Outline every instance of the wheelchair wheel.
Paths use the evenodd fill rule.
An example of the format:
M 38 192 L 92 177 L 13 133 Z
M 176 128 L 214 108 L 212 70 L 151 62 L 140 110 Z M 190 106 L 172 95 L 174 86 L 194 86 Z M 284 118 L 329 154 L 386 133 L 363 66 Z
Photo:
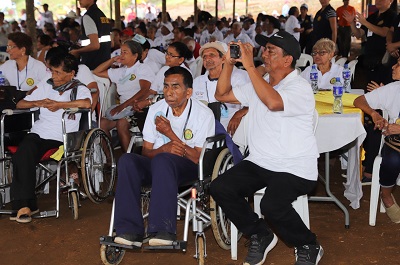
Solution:
M 103 264 L 108 265 L 115 265 L 120 264 L 125 254 L 125 250 L 124 249 L 112 246 L 105 245 L 101 245 L 100 252 L 100 256 L 103 263 Z
M 202 236 L 198 236 L 196 240 L 197 240 L 197 247 L 198 255 L 197 257 L 198 265 L 204 265 L 205 263 L 205 246 L 204 237 Z
M 116 167 L 113 151 L 110 140 L 104 131 L 98 128 L 89 131 L 84 143 L 83 148 L 81 162 L 82 176 L 82 180 L 85 191 L 90 200 L 95 203 L 99 203 L 103 201 L 111 195 L 113 191 L 115 181 Z
M 78 218 L 78 211 L 79 205 L 77 192 L 75 191 L 73 191 L 69 193 L 70 206 L 71 208 L 74 220 L 77 220 Z
M 216 203 L 214 199 L 210 195 L 210 213 L 212 230 L 215 238 L 218 244 L 222 249 L 229 250 L 231 246 L 230 235 L 230 229 L 231 223 L 225 216 L 222 210 Z M 233 158 L 227 147 L 221 151 L 216 160 L 213 171 L 212 176 L 212 180 L 216 179 L 219 175 L 223 173 L 228 169 L 233 166 Z M 238 240 L 241 238 L 241 232 L 238 236 Z

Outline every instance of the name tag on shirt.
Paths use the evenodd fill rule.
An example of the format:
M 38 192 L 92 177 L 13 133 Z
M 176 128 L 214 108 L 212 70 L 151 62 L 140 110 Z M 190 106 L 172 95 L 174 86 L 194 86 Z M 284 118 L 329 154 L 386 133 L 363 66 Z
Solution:
M 372 31 L 368 29 L 367 36 L 367 37 L 371 37 L 373 34 L 373 32 Z

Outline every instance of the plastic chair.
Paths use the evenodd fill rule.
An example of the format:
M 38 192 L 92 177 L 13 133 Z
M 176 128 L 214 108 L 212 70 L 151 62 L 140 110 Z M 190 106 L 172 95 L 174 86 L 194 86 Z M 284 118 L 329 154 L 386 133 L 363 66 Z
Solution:
M 339 59 L 335 62 L 335 63 L 343 67 L 347 60 L 347 57 L 343 57 Z
M 348 63 L 348 68 L 349 68 L 351 73 L 351 77 L 350 80 L 353 81 L 354 79 L 356 64 L 357 66 L 358 60 L 356 59 L 353 60 Z
M 312 56 L 308 54 L 302 53 L 296 63 L 295 67 L 298 68 L 304 68 L 308 65 L 312 65 L 313 64 L 313 60 Z
M 6 52 L 0 52 L 0 63 L 4 63 L 6 61 L 10 59 L 10 55 Z
M 380 147 L 379 152 L 374 161 L 373 166 L 371 186 L 370 204 L 369 225 L 371 226 L 375 226 L 376 224 L 377 206 L 378 208 L 379 195 L 380 191 L 379 176 L 380 166 L 382 161 L 381 150 L 384 144 L 384 137 L 382 134 Z M 380 207 L 380 212 L 384 214 L 385 210 L 383 203 L 381 200 Z M 383 110 L 383 114 L 382 116 L 386 119 L 388 118 L 388 114 L 387 112 Z M 397 185 L 400 186 L 400 174 L 397 180 Z

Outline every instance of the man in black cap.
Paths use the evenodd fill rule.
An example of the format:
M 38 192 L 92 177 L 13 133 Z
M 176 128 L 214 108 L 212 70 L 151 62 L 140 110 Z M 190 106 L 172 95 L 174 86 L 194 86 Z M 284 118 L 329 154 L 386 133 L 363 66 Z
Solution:
M 300 77 L 295 67 L 296 60 L 300 57 L 300 46 L 296 39 L 290 34 L 284 31 L 279 31 L 269 38 L 259 34 L 255 39 L 258 44 L 266 48 L 262 55 L 268 76 L 264 79 L 254 66 L 251 45 L 239 43 L 242 58 L 236 60 L 228 59 L 218 80 L 215 98 L 221 102 L 240 103 L 249 106 L 245 136 L 248 144 L 249 154 L 246 159 L 224 173 L 211 183 L 211 194 L 226 215 L 244 235 L 250 237 L 249 249 L 244 264 L 261 264 L 265 261 L 267 254 L 277 244 L 276 232 L 285 243 L 295 248 L 296 265 L 318 264 L 323 254 L 323 249 L 316 240 L 316 235 L 309 230 L 292 206 L 297 197 L 312 192 L 317 183 L 317 159 L 319 155 L 313 130 L 313 117 L 315 102 L 311 86 Z M 243 86 L 232 87 L 230 80 L 233 67 L 237 61 L 242 62 L 252 82 Z M 255 214 L 246 199 L 262 188 L 267 188 L 259 206 L 266 221 Z M 230 59 L 230 50 L 225 56 Z M 268 227 L 266 220 L 273 230 Z

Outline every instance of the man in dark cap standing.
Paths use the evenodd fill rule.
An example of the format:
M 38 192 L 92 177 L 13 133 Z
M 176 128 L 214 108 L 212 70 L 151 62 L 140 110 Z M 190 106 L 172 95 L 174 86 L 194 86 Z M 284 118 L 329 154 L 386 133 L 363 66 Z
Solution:
M 247 116 L 249 129 L 245 134 L 248 142 L 249 156 L 244 160 L 227 171 L 211 183 L 211 194 L 226 215 L 244 235 L 250 237 L 248 253 L 244 263 L 250 265 L 263 264 L 269 251 L 278 243 L 275 231 L 286 244 L 295 248 L 296 265 L 318 264 L 323 254 L 323 250 L 316 239 L 316 235 L 309 230 L 292 206 L 297 197 L 312 192 L 317 183 L 317 159 L 319 155 L 313 129 L 313 117 L 315 102 L 311 87 L 298 73 L 294 66 L 300 55 L 300 46 L 296 39 L 290 34 L 284 31 L 279 31 L 269 38 L 263 35 L 257 35 L 255 39 L 258 44 L 266 48 L 262 55 L 268 76 L 265 80 L 254 66 L 251 45 L 238 42 L 241 52 L 241 58 L 237 60 L 227 60 L 218 81 L 215 98 L 221 102 L 240 103 L 250 107 Z M 236 61 L 242 62 L 252 82 L 241 86 L 231 87 L 231 74 Z M 262 188 L 267 188 L 259 206 L 265 219 L 260 218 L 252 209 L 246 199 Z M 230 59 L 230 50 L 225 56 Z M 273 230 L 268 226 L 266 220 Z

